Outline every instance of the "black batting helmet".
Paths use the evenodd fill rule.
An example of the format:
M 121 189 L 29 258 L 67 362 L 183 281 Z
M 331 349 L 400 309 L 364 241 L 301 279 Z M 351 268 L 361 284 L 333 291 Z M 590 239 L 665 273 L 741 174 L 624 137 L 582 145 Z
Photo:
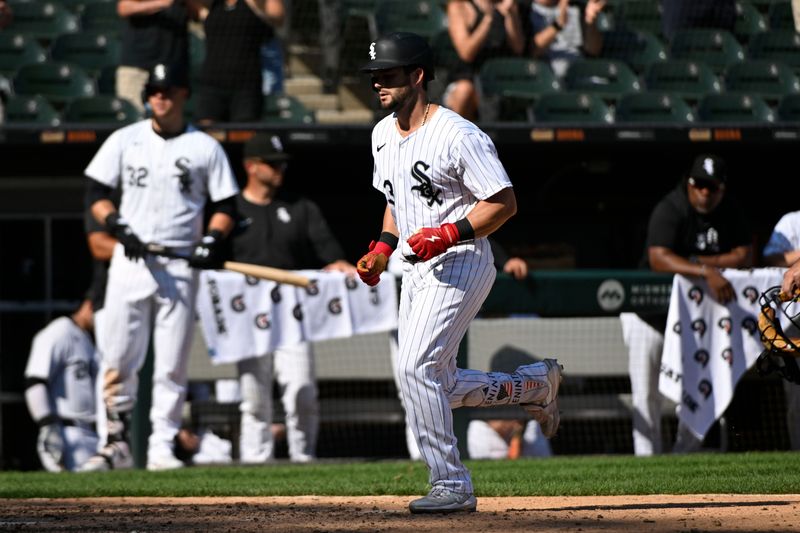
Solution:
M 167 89 L 173 87 L 189 88 L 189 78 L 187 66 L 181 63 L 168 64 L 160 63 L 155 65 L 150 69 L 148 79 L 145 88 L 145 92 L 149 93 L 157 89 Z
M 434 79 L 433 53 L 426 39 L 419 35 L 409 32 L 394 32 L 381 37 L 370 44 L 369 51 L 370 61 L 361 68 L 361 72 L 369 72 L 403 66 L 417 66 L 424 69 L 426 81 Z

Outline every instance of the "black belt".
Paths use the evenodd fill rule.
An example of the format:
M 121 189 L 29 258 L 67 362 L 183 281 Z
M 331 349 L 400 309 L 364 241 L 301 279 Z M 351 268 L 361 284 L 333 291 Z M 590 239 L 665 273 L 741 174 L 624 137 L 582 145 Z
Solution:
M 96 427 L 96 422 L 87 422 L 79 421 L 71 419 L 61 418 L 61 422 L 63 426 L 68 427 L 66 426 L 73 427 L 77 427 L 89 429 L 96 433 L 97 432 Z
M 424 260 L 415 254 L 410 254 L 412 255 L 405 255 L 404 258 L 407 261 L 412 264 L 415 264 Z

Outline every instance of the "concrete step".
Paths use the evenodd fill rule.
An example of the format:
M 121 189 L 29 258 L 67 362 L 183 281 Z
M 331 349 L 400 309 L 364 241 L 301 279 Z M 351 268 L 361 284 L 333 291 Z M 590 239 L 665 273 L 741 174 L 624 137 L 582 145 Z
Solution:
M 337 95 L 331 94 L 300 94 L 295 96 L 307 107 L 315 111 L 328 110 L 334 111 L 340 109 L 339 99 Z
M 370 110 L 353 109 L 348 110 L 320 110 L 316 112 L 316 119 L 318 124 L 371 124 L 374 120 L 373 114 Z
M 285 80 L 284 89 L 286 93 L 295 96 L 314 94 L 322 94 L 322 83 L 319 77 L 311 75 L 293 75 L 292 77 Z

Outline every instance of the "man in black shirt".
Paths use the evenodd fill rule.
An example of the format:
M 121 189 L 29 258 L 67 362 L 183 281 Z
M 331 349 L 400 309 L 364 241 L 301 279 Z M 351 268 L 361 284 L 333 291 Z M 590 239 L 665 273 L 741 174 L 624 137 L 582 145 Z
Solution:
M 642 266 L 657 271 L 705 278 L 714 299 L 724 304 L 735 298 L 733 287 L 721 272 L 719 268 L 746 268 L 752 266 L 753 250 L 750 230 L 726 194 L 727 174 L 724 161 L 715 155 L 701 155 L 696 158 L 688 175 L 657 204 L 650 218 Z M 634 411 L 633 424 L 634 451 L 636 455 L 653 455 L 661 452 L 661 398 L 658 388 L 660 365 L 666 321 L 666 313 L 643 315 L 632 313 L 621 313 L 624 340 L 629 350 L 629 367 Z M 696 450 L 701 444 L 689 431 L 679 426 L 674 451 L 682 452 Z
M 327 271 L 339 271 L 355 275 L 356 268 L 344 259 L 344 251 L 332 233 L 318 206 L 306 197 L 289 198 L 279 194 L 289 158 L 276 134 L 258 133 L 244 145 L 244 166 L 248 181 L 236 199 L 239 218 L 231 238 L 232 260 L 292 270 L 321 268 Z M 285 412 L 289 455 L 291 461 L 304 462 L 314 459 L 318 431 L 319 411 L 312 350 L 310 343 L 301 343 L 237 363 L 242 397 L 240 455 L 241 462 L 256 463 L 270 460 L 275 455 L 271 431 L 273 366 L 276 379 L 282 390 L 282 399 Z

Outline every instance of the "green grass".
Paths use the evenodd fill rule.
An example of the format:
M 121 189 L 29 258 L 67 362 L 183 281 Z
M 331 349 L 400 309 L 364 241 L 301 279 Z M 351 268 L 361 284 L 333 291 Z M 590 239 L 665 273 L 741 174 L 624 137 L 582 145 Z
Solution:
M 800 454 L 788 452 L 697 454 L 643 458 L 627 456 L 591 456 L 509 461 L 468 461 L 478 496 L 594 495 L 650 494 L 757 493 L 769 494 L 800 493 Z M 335 463 L 324 462 L 303 465 L 279 464 L 260 467 L 223 466 L 217 467 L 195 467 L 182 470 L 156 473 L 140 470 L 87 474 L 52 474 L 44 472 L 0 472 L 0 498 L 44 497 L 49 498 L 118 496 L 257 496 L 302 495 L 413 495 L 427 492 L 427 471 L 421 463 L 402 461 Z

